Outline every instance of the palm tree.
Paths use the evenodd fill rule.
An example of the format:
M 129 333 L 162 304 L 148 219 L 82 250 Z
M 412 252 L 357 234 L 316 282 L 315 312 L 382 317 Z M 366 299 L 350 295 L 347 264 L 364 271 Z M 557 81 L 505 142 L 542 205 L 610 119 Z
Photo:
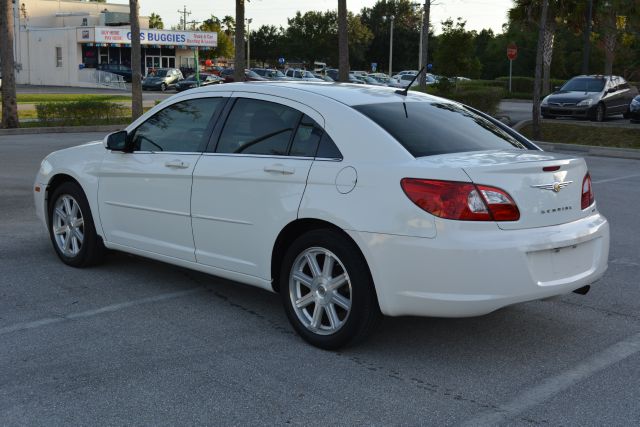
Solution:
M 349 76 L 349 48 L 348 39 L 347 16 L 347 9 L 346 0 L 338 0 L 338 34 L 339 38 L 338 42 L 339 58 L 339 80 L 342 82 L 348 82 Z
M 131 58 L 132 80 L 132 119 L 136 119 L 143 114 L 142 85 L 141 67 L 142 63 L 141 56 L 140 35 L 139 14 L 139 5 L 138 0 L 129 0 L 130 8 L 131 34 Z
M 164 25 L 162 19 L 158 14 L 152 13 L 149 17 L 149 28 L 156 29 L 163 29 Z
M 226 15 L 222 20 L 221 22 L 225 29 L 224 28 L 225 33 L 229 36 L 233 34 L 235 31 L 235 21 L 233 17 L 228 15 Z
M 17 107 L 13 43 L 14 44 L 13 4 L 12 0 L 0 0 L 0 55 L 2 79 L 2 118 L 0 127 L 5 128 L 17 128 L 19 125 Z
M 245 16 L 245 0 L 236 0 L 236 16 L 235 20 L 236 24 L 235 41 L 235 60 L 234 81 L 239 82 L 244 81 L 245 57 L 245 30 L 244 26 Z
M 540 122 L 540 100 L 542 81 L 541 71 L 542 66 L 544 45 L 549 1 L 550 0 L 542 0 L 541 11 L 539 25 L 539 31 L 537 47 L 534 86 L 532 116 L 532 124 L 533 138 L 539 140 L 541 135 Z

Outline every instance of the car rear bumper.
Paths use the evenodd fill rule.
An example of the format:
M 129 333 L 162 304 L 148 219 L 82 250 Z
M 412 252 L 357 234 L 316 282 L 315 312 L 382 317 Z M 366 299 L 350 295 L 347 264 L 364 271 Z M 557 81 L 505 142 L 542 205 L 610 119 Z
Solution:
M 562 225 L 522 230 L 501 230 L 494 224 L 469 224 L 442 226 L 434 239 L 349 231 L 349 233 L 361 247 L 372 273 L 381 310 L 384 314 L 393 316 L 408 315 L 447 317 L 466 317 L 486 314 L 508 305 L 567 293 L 597 281 L 607 269 L 609 246 L 609 226 L 607 220 L 598 213 L 581 220 Z

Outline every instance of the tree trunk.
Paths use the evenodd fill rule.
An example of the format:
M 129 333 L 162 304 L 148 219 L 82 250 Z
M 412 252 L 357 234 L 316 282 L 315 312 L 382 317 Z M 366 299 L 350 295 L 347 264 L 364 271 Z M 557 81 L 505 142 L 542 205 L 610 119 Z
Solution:
M 142 84 L 141 81 L 142 77 L 141 68 L 142 64 L 141 55 L 140 30 L 139 17 L 139 5 L 138 0 L 129 0 L 130 10 L 131 32 L 131 59 L 132 81 L 131 85 L 132 95 L 132 119 L 135 120 L 143 114 Z
M 543 62 L 543 79 L 542 94 L 546 95 L 551 92 L 550 77 L 550 69 L 552 61 L 554 44 L 556 27 L 555 17 L 552 17 L 546 27 L 544 39 Z
M 605 63 L 604 72 L 605 75 L 613 75 L 613 65 L 615 53 L 616 43 L 616 33 L 610 30 L 604 36 Z
M 347 16 L 347 9 L 346 0 L 338 0 L 338 34 L 339 38 L 338 42 L 339 44 L 338 48 L 339 52 L 339 81 L 344 82 L 349 82 L 349 48 L 348 39 Z
M 0 54 L 2 81 L 2 113 L 1 128 L 17 128 L 19 125 L 16 96 L 15 66 L 14 63 L 14 20 L 13 5 L 11 0 L 0 0 Z
M 585 24 L 586 22 L 585 29 L 583 36 L 583 55 L 582 74 L 586 75 L 589 74 L 590 51 L 591 41 L 590 39 L 591 35 L 592 23 L 592 14 L 593 0 L 588 0 L 589 3 L 586 9 Z
M 540 121 L 540 105 L 542 64 L 545 33 L 549 0 L 542 0 L 542 6 L 541 15 L 539 23 L 539 32 L 537 46 L 533 99 L 532 116 L 532 130 L 534 140 L 539 140 L 541 136 Z
M 422 44 L 420 69 L 424 68 L 428 62 L 428 41 L 429 31 L 430 9 L 430 0 L 425 0 L 423 15 L 423 19 L 421 31 Z M 419 82 L 419 86 L 422 90 L 426 90 L 426 75 L 428 71 L 425 67 L 425 71 L 420 75 Z
M 245 21 L 245 0 L 236 0 L 236 21 L 235 42 L 234 81 L 236 82 L 243 82 L 245 78 Z

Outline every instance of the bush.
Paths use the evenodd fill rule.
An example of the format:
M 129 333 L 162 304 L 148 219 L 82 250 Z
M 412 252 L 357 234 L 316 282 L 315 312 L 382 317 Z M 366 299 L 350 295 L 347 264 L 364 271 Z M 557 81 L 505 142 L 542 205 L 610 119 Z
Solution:
M 118 123 L 121 122 L 121 118 L 127 114 L 127 108 L 117 103 L 104 101 L 77 101 L 73 102 L 60 102 L 42 103 L 36 104 L 36 110 L 38 118 L 42 125 L 47 126 L 65 126 Z
M 518 93 L 520 94 L 525 93 L 529 94 L 528 98 L 530 99 L 533 97 L 534 83 L 534 78 L 530 77 L 518 76 L 512 76 L 512 93 Z M 568 80 L 562 79 L 550 79 L 551 85 L 551 89 L 553 92 L 553 87 L 557 86 L 561 86 Z M 500 77 L 496 78 L 496 81 L 503 82 L 505 89 L 509 90 L 508 89 L 509 76 L 505 77 Z
M 427 93 L 452 100 L 467 105 L 491 115 L 496 113 L 504 92 L 502 88 L 488 86 L 466 87 L 464 85 L 446 84 L 439 83 L 438 85 L 433 85 L 427 88 Z M 416 88 L 412 90 L 420 90 Z

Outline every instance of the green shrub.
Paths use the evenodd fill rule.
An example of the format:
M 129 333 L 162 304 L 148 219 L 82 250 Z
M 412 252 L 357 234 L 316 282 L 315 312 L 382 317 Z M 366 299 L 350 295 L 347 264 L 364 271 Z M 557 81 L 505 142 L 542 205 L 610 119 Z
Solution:
M 452 100 L 467 105 L 491 115 L 496 113 L 500 102 L 503 96 L 503 89 L 498 87 L 485 86 L 469 87 L 462 85 L 456 87 L 453 83 L 449 86 L 444 86 L 441 84 L 428 86 L 426 93 Z M 420 90 L 416 88 L 414 90 Z
M 528 98 L 532 98 L 534 87 L 534 78 L 530 77 L 520 76 L 512 76 L 512 93 L 526 93 L 530 94 Z M 556 86 L 561 86 L 568 80 L 562 79 L 554 79 L 550 79 L 551 87 L 551 91 Z M 500 77 L 496 78 L 496 81 L 503 82 L 507 90 L 508 88 L 509 76 L 505 77 Z
M 36 110 L 39 121 L 45 126 L 64 126 L 100 124 L 107 124 L 113 121 L 115 123 L 121 121 L 122 117 L 127 115 L 127 107 L 123 106 L 118 103 L 103 101 L 85 101 L 40 103 L 36 105 Z

